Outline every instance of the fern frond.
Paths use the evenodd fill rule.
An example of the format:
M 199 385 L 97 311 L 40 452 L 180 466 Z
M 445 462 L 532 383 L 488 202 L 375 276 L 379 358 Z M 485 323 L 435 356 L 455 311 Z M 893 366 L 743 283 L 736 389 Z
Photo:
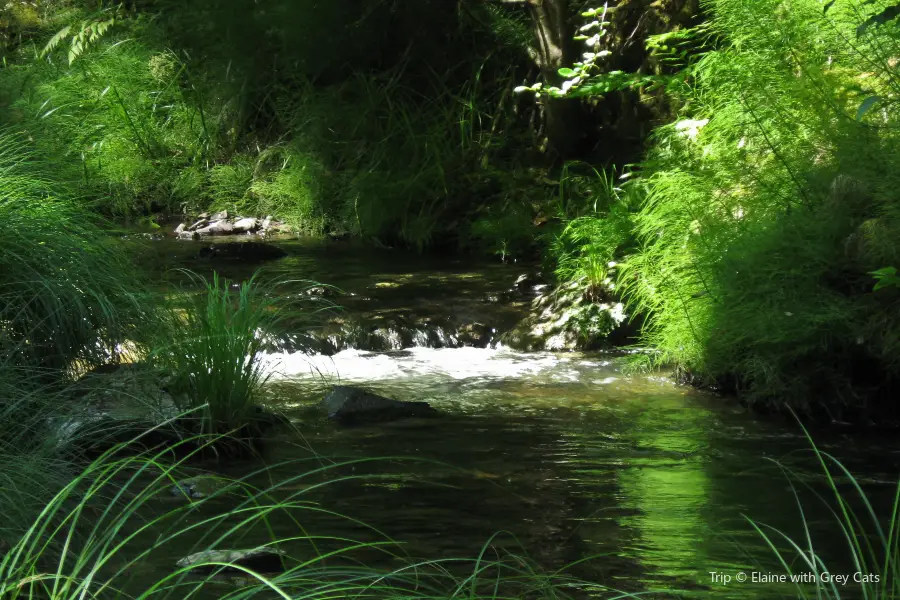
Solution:
M 72 28 L 71 26 L 65 26 L 53 36 L 50 39 L 42 50 L 40 54 L 41 59 L 45 58 L 59 46 L 64 41 L 68 38 Z

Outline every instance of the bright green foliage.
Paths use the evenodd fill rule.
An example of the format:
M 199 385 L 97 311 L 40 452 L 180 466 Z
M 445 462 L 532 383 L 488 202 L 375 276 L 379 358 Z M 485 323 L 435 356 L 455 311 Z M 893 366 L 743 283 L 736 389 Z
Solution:
M 556 210 L 565 223 L 563 229 L 550 239 L 549 253 L 555 262 L 555 274 L 560 282 L 579 281 L 596 296 L 602 290 L 611 289 L 611 276 L 617 263 L 633 243 L 631 213 L 639 205 L 641 188 L 639 183 L 623 180 L 617 185 L 614 179 L 614 172 L 602 172 L 591 169 L 585 175 L 579 165 L 569 164 L 563 171 Z
M 68 63 L 71 64 L 92 46 L 97 44 L 116 23 L 116 11 L 104 10 L 95 16 L 84 20 L 76 25 L 67 25 L 53 36 L 47 43 L 39 56 L 45 58 L 65 41 L 70 39 L 70 46 L 67 53 Z
M 138 293 L 140 282 L 126 258 L 106 243 L 99 228 L 69 201 L 53 196 L 52 186 L 35 168 L 25 139 L 0 132 L 0 218 L 9 233 L 0 240 L 0 348 L 6 360 L 14 364 L 63 369 L 76 360 L 89 364 L 100 364 L 115 358 L 118 344 L 131 332 L 131 325 L 147 315 Z
M 221 434 L 233 433 L 253 423 L 259 405 L 261 389 L 269 376 L 260 360 L 264 349 L 266 333 L 278 322 L 279 316 L 271 307 L 265 290 L 254 277 L 240 284 L 235 284 L 214 274 L 211 281 L 203 281 L 205 294 L 185 298 L 188 304 L 187 309 L 173 309 L 171 325 L 154 356 L 173 377 L 175 396 L 181 404 L 178 408 L 182 410 L 200 411 L 199 429 L 204 433 Z
M 260 155 L 257 161 L 255 176 L 249 188 L 249 200 L 246 206 L 249 211 L 262 215 L 278 215 L 295 229 L 309 235 L 321 235 L 325 228 L 325 219 L 321 205 L 323 197 L 323 179 L 326 174 L 320 162 L 311 153 L 303 152 L 294 147 L 285 148 L 271 147 Z
M 178 198 L 179 189 L 172 184 L 178 170 L 205 158 L 212 138 L 211 123 L 203 111 L 203 105 L 194 101 L 196 96 L 184 67 L 172 54 L 153 49 L 151 25 L 132 23 L 130 28 L 117 35 L 106 34 L 72 66 L 58 66 L 52 61 L 53 55 L 44 61 L 19 65 L 6 70 L 0 80 L 0 91 L 12 107 L 6 119 L 14 127 L 26 129 L 45 154 L 53 158 L 59 166 L 56 177 L 77 187 L 82 194 L 95 199 L 104 212 L 120 216 L 143 212 L 149 208 L 161 209 L 193 198 Z
M 674 361 L 701 378 L 737 389 L 751 400 L 782 398 L 801 407 L 813 402 L 860 407 L 866 396 L 885 394 L 900 375 L 900 317 L 895 291 L 886 289 L 873 294 L 871 271 L 900 259 L 899 155 L 896 116 L 890 104 L 900 91 L 894 73 L 895 56 L 900 55 L 900 32 L 894 22 L 871 28 L 858 38 L 855 28 L 884 3 L 833 2 L 825 13 L 815 0 L 744 2 L 733 0 L 711 0 L 708 5 L 718 46 L 690 68 L 691 85 L 680 87 L 685 108 L 682 121 L 658 130 L 647 167 L 649 196 L 635 222 L 642 250 L 627 261 L 621 276 L 633 304 L 651 315 L 644 340 L 659 349 L 659 361 Z M 885 106 L 860 110 L 873 95 L 885 99 Z
M 895 267 L 886 267 L 869 273 L 876 278 L 877 282 L 874 287 L 873 292 L 886 287 L 900 287 L 900 277 L 897 276 L 897 271 Z
M 314 236 L 333 229 L 421 249 L 438 241 L 467 243 L 468 225 L 505 190 L 505 173 L 528 146 L 507 133 L 516 118 L 508 84 L 528 59 L 522 47 L 496 49 L 496 36 L 524 41 L 521 23 L 486 7 L 457 12 L 450 3 L 434 0 L 340 0 L 326 5 L 310 0 L 273 2 L 264 6 L 250 0 L 235 0 L 225 11 L 213 0 L 186 3 L 157 0 L 130 9 L 92 13 L 76 9 L 48 11 L 39 31 L 28 32 L 45 58 L 35 61 L 32 52 L 21 45 L 17 59 L 0 72 L 0 101 L 13 108 L 0 119 L 26 131 L 59 166 L 59 178 L 74 185 L 104 213 L 127 218 L 147 213 L 227 208 L 246 215 L 273 215 Z M 470 49 L 460 56 L 448 51 L 445 34 Z M 70 61 L 57 49 L 70 46 Z M 473 244 L 492 244 L 475 236 Z

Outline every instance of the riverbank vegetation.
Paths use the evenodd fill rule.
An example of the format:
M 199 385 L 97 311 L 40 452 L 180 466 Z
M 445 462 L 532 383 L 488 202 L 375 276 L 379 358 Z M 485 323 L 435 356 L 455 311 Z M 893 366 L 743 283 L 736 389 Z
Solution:
M 305 547 L 283 574 L 270 580 L 253 573 L 225 597 L 247 597 L 276 589 L 281 597 L 368 595 L 378 597 L 564 597 L 572 591 L 609 592 L 558 572 L 545 574 L 524 556 L 507 553 L 466 562 L 415 561 L 397 551 L 392 569 L 360 567 L 356 556 L 395 552 L 386 543 L 321 537 L 304 531 L 302 513 L 326 510 L 306 500 L 304 477 L 357 478 L 345 465 L 318 462 L 287 482 L 259 485 L 263 472 L 215 493 L 165 510 L 155 503 L 181 476 L 199 456 L 247 456 L 222 452 L 237 438 L 256 438 L 279 418 L 262 410 L 267 372 L 260 360 L 284 300 L 254 278 L 233 284 L 218 275 L 171 303 L 150 288 L 126 245 L 108 232 L 117 226 L 168 231 L 179 221 L 211 211 L 282 219 L 299 235 L 353 237 L 381 249 L 488 255 L 504 261 L 541 261 L 553 290 L 537 308 L 578 305 L 580 313 L 547 316 L 569 337 L 600 346 L 626 313 L 640 326 L 633 368 L 672 366 L 685 382 L 734 394 L 759 410 L 794 411 L 829 423 L 896 424 L 900 368 L 900 201 L 897 196 L 898 4 L 885 0 L 635 1 L 600 7 L 572 0 L 537 3 L 425 0 L 272 1 L 230 0 L 96 2 L 12 0 L 0 7 L 0 224 L 0 399 L 0 597 L 115 597 L 119 592 L 180 597 L 221 584 L 212 575 L 196 580 L 185 566 L 170 579 L 131 591 L 130 570 L 165 545 L 209 549 L 264 530 L 273 546 Z M 111 435 L 106 417 L 86 421 L 82 374 L 109 373 L 136 359 L 140 367 L 165 371 L 165 382 L 149 391 L 166 427 L 135 417 Z M 836 494 L 853 557 L 885 575 L 872 597 L 896 597 L 897 502 L 886 532 L 863 496 L 876 527 L 876 553 L 854 533 L 859 521 Z M 274 533 L 270 519 L 297 525 L 289 536 Z M 213 501 L 226 493 L 241 497 L 222 511 Z M 811 571 L 821 565 L 793 544 Z M 122 437 L 143 439 L 123 454 Z
M 218 209 L 284 218 L 298 233 L 354 235 L 381 246 L 493 253 L 505 260 L 541 256 L 559 286 L 578 284 L 595 303 L 624 298 L 627 312 L 644 325 L 639 342 L 656 350 L 644 364 L 675 364 L 689 381 L 739 394 L 756 406 L 818 412 L 838 420 L 889 418 L 898 375 L 896 285 L 881 277 L 897 263 L 893 190 L 893 55 L 897 40 L 890 4 L 799 0 L 789 5 L 677 2 L 664 9 L 639 3 L 604 8 L 552 1 L 545 10 L 478 2 L 361 2 L 325 9 L 310 3 L 232 3 L 223 11 L 214 0 L 175 5 L 162 0 L 90 4 L 60 2 L 13 2 L 3 10 L 2 126 L 53 170 L 52 184 L 64 187 L 81 209 L 155 229 L 168 218 Z M 533 46 L 534 30 L 548 33 L 552 48 Z M 302 36 L 289 23 L 311 23 Z M 543 80 L 536 103 L 529 88 Z

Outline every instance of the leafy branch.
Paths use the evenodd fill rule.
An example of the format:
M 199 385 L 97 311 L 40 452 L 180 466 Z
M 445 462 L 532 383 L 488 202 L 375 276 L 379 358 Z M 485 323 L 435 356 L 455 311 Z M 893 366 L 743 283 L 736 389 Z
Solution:
M 528 91 L 538 95 L 558 98 L 567 97 L 573 98 L 596 96 L 619 90 L 643 88 L 655 88 L 667 85 L 673 80 L 673 76 L 633 73 L 616 70 L 603 72 L 600 61 L 612 53 L 608 50 L 600 50 L 601 41 L 609 34 L 607 17 L 609 10 L 607 3 L 603 6 L 585 11 L 582 16 L 591 20 L 581 27 L 574 39 L 584 42 L 589 50 L 582 55 L 583 61 L 574 63 L 572 67 L 560 68 L 557 73 L 565 79 L 560 87 L 546 86 L 541 82 L 515 88 L 515 92 L 520 93 Z M 646 42 L 648 50 L 669 65 L 682 64 L 687 60 L 688 52 L 683 46 L 703 32 L 703 26 L 681 30 L 650 36 Z

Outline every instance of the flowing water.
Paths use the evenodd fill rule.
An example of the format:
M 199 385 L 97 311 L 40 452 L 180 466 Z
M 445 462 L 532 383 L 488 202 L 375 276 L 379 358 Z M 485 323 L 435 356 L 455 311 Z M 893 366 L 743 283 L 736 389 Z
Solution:
M 474 557 L 490 540 L 494 548 L 527 553 L 546 569 L 553 570 L 590 556 L 596 557 L 572 569 L 578 576 L 626 590 L 679 589 L 697 597 L 770 598 L 793 591 L 791 585 L 716 580 L 713 573 L 737 577 L 740 572 L 784 572 L 746 518 L 756 519 L 801 539 L 804 529 L 793 489 L 800 495 L 816 548 L 834 573 L 851 575 L 857 570 L 846 563 L 845 541 L 835 520 L 803 485 L 822 491 L 820 470 L 799 427 L 760 420 L 733 402 L 674 385 L 668 378 L 624 375 L 622 356 L 515 352 L 496 344 L 465 345 L 455 334 L 468 322 L 486 325 L 492 339 L 525 313 L 528 297 L 509 290 L 524 269 L 519 265 L 485 264 L 362 250 L 338 244 L 284 242 L 289 256 L 264 265 L 268 276 L 333 284 L 348 293 L 331 299 L 347 307 L 329 333 L 349 324 L 368 335 L 344 336 L 326 352 L 308 356 L 287 347 L 265 357 L 274 376 L 268 391 L 271 401 L 291 417 L 303 439 L 274 439 L 264 460 L 270 463 L 314 456 L 313 464 L 326 465 L 352 458 L 379 457 L 374 461 L 335 469 L 342 476 L 373 476 L 340 481 L 316 490 L 315 498 L 323 507 L 360 520 L 400 543 L 409 555 L 423 558 Z M 331 384 L 360 385 L 395 399 L 429 401 L 442 417 L 345 428 L 329 422 L 316 405 Z M 893 441 L 825 434 L 816 437 L 821 447 L 841 458 L 866 487 L 883 513 L 894 492 L 896 466 Z M 190 259 L 198 245 L 163 241 L 147 250 L 158 267 L 189 267 L 205 273 L 214 268 L 233 278 L 244 278 L 254 269 L 243 263 L 206 263 Z M 354 538 L 375 536 L 352 522 L 321 514 L 303 525 Z M 259 467 L 258 460 L 213 467 L 226 475 L 241 476 Z M 272 468 L 275 479 L 297 475 L 294 465 Z M 842 597 L 853 597 L 859 586 L 840 587 Z M 275 525 L 286 535 L 297 525 L 286 522 Z M 156 566 L 163 571 L 175 556 L 167 556 Z M 299 293 L 306 285 L 296 282 L 287 286 Z M 795 563 L 795 573 L 810 570 Z

